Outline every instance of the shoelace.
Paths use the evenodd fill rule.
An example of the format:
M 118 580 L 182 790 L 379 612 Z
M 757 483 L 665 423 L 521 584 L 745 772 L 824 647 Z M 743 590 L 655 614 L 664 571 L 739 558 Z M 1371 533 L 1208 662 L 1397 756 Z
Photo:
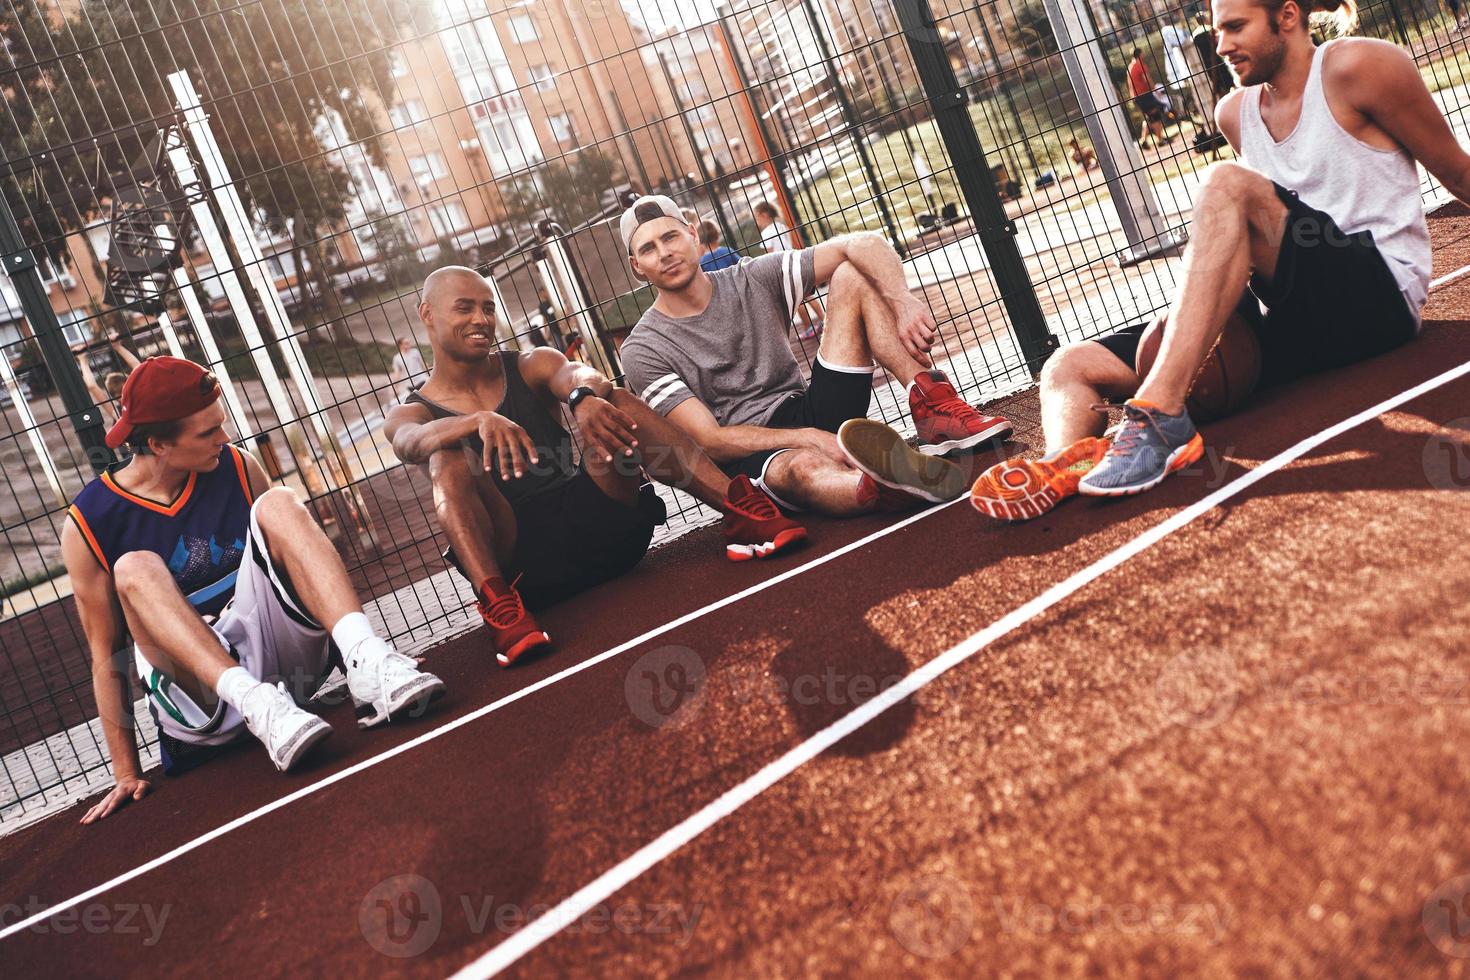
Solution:
M 774 503 L 763 493 L 757 490 L 738 500 L 730 501 L 732 508 L 746 515 L 758 520 L 769 520 L 780 516 L 779 511 Z
M 1169 441 L 1156 421 L 1154 412 L 1134 405 L 1124 404 L 1124 420 L 1116 427 L 1111 438 L 1111 449 L 1114 456 L 1127 456 L 1134 450 L 1143 437 L 1148 428 L 1152 428 L 1166 445 Z M 1092 410 L 1107 413 L 1112 406 L 1104 405 L 1094 405 Z
M 486 609 L 481 602 L 479 606 L 483 617 L 494 625 L 503 628 L 513 626 L 525 616 L 524 607 L 516 587 L 521 577 L 517 576 L 505 594 L 499 595 Z
M 959 417 L 975 411 L 971 406 L 956 394 L 950 394 L 928 402 L 928 407 L 932 413 L 952 417 Z
M 264 694 L 267 698 L 264 708 L 257 708 L 253 705 L 247 707 L 243 705 L 241 713 L 248 722 L 253 718 L 259 723 L 259 733 L 269 733 L 274 726 L 277 715 L 284 706 L 282 698 L 274 696 L 277 691 L 294 705 L 284 682 L 279 682 L 274 687 L 268 684 L 262 685 L 266 692 L 254 693 L 256 700 Z M 251 731 L 255 731 L 254 725 Z

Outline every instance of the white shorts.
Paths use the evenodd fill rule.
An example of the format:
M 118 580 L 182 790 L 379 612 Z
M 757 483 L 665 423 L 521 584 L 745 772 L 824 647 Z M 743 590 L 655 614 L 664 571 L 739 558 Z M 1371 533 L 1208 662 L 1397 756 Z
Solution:
M 251 508 L 249 533 L 238 571 L 233 598 L 210 625 L 224 647 L 252 677 L 271 684 L 282 680 L 298 703 L 305 703 L 319 688 L 331 668 L 330 635 L 294 599 L 271 560 L 258 526 L 256 504 Z M 149 663 L 135 645 L 134 652 L 138 672 L 162 731 L 180 741 L 200 745 L 223 745 L 241 736 L 246 730 L 244 720 L 237 710 L 220 699 L 211 714 L 201 708 L 164 673 Z

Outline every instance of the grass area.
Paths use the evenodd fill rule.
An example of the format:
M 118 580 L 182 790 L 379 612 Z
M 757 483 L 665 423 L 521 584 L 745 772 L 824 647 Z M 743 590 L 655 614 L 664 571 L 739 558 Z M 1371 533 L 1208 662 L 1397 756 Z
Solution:
M 317 377 L 347 377 L 390 372 L 393 357 L 397 352 L 396 346 L 390 343 L 353 341 L 345 342 L 323 340 L 315 343 L 302 345 L 302 351 L 311 372 Z M 223 338 L 221 348 L 227 370 L 234 379 L 260 380 L 254 360 L 243 341 L 237 338 Z M 267 348 L 279 375 L 283 377 L 288 374 L 280 344 L 270 343 Z M 421 345 L 420 350 L 428 361 L 432 355 L 429 349 Z
M 60 562 L 30 575 L 0 582 L 0 600 L 25 592 L 65 574 L 65 566 Z

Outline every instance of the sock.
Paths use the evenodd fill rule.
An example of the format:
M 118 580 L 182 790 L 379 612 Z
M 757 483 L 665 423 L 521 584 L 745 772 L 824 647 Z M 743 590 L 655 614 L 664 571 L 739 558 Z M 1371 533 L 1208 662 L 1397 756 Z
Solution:
M 244 667 L 234 666 L 223 672 L 216 684 L 216 690 L 222 700 L 243 713 L 243 700 L 263 683 L 251 675 Z
M 363 641 L 374 638 L 375 634 L 370 622 L 363 612 L 353 612 L 342 617 L 331 629 L 332 638 L 345 661 L 350 661 L 353 651 Z

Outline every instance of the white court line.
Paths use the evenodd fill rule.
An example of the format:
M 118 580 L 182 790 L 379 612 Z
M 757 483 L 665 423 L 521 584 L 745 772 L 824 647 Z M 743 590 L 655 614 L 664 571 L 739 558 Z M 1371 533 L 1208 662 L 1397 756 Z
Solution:
M 137 867 L 71 898 L 43 910 L 0 931 L 2 940 L 116 887 L 133 880 L 231 832 L 345 779 L 438 738 L 541 690 L 625 652 L 661 635 L 777 585 L 915 523 L 966 499 L 962 498 L 929 508 L 815 559 L 681 616 L 604 652 L 582 661 L 406 742 L 360 762 L 240 816 Z
M 1423 394 L 1470 373 L 1470 360 L 1302 441 L 1058 583 L 910 673 L 903 680 L 799 744 L 647 844 L 452 976 L 454 980 L 481 980 L 506 969 L 704 832 L 853 732 L 1001 638 L 1236 495 L 1324 443 Z

